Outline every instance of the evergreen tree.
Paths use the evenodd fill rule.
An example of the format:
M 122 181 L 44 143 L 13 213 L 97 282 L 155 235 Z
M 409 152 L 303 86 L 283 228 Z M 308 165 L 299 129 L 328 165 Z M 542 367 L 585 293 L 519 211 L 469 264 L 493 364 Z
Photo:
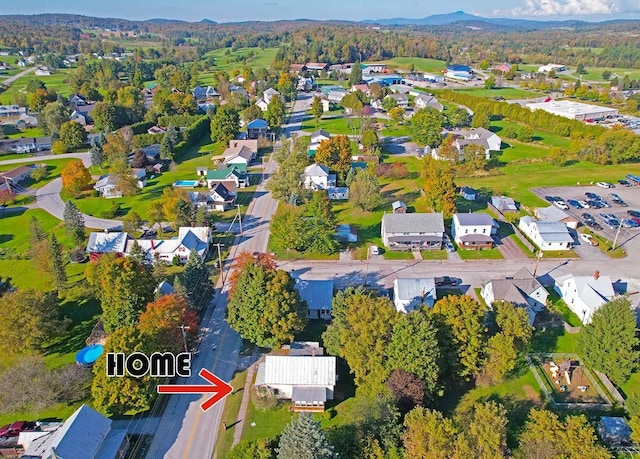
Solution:
M 65 206 L 63 217 L 67 234 L 72 239 L 74 243 L 78 245 L 83 242 L 85 237 L 84 228 L 84 220 L 83 216 L 75 205 L 71 200 L 68 200 Z
M 302 413 L 299 414 L 297 419 L 292 420 L 285 428 L 280 438 L 277 454 L 277 459 L 332 459 L 337 458 L 332 446 L 327 439 L 319 424 L 313 420 L 312 413 Z
M 174 126 L 170 124 L 167 128 L 167 132 L 163 138 L 160 147 L 160 155 L 162 159 L 167 160 L 173 160 L 174 156 L 174 151 L 176 146 L 178 142 L 178 135 L 176 130 Z
M 49 246 L 50 273 L 55 285 L 58 290 L 62 290 L 66 287 L 67 277 L 63 258 L 62 249 L 57 239 L 54 234 L 51 234 Z
M 200 310 L 204 309 L 213 296 L 213 286 L 210 279 L 208 269 L 200 255 L 193 250 L 190 254 L 189 259 L 186 265 L 184 273 L 184 284 L 189 301 L 196 310 Z
M 358 62 L 355 62 L 352 68 L 349 78 L 349 86 L 352 86 L 359 83 L 362 79 L 362 73 L 361 64 L 358 60 Z
M 46 240 L 46 232 L 42 227 L 39 220 L 35 217 L 32 217 L 30 221 L 30 225 L 29 229 L 31 246 L 32 248 L 40 242 Z
M 143 265 L 147 265 L 147 260 L 144 252 L 137 240 L 134 240 L 129 255 L 132 259 L 136 260 L 139 264 Z

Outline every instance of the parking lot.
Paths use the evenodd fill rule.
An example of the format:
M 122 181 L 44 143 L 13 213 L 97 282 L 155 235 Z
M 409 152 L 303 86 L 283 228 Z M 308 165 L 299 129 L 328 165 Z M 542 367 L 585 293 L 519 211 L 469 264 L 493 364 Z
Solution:
M 616 184 L 614 188 L 605 189 L 590 184 L 584 186 L 556 187 L 531 189 L 534 193 L 544 200 L 548 197 L 561 197 L 569 208 L 563 210 L 580 222 L 579 228 L 586 226 L 583 214 L 587 213 L 593 216 L 596 222 L 601 228 L 590 228 L 593 232 L 599 234 L 613 242 L 616 236 L 618 232 L 617 246 L 621 246 L 629 253 L 640 253 L 640 227 L 634 228 L 628 228 L 621 225 L 619 229 L 608 225 L 606 219 L 600 214 L 612 214 L 620 221 L 632 218 L 628 213 L 629 209 L 640 212 L 640 186 L 627 187 Z M 593 201 L 592 197 L 588 199 L 585 193 L 594 193 L 611 206 L 610 207 L 596 208 L 577 208 L 569 202 L 570 200 L 579 201 Z M 596 257 L 595 253 L 600 251 L 594 247 L 588 247 L 585 243 L 581 243 L 574 234 L 576 241 L 575 251 L 583 258 Z M 615 203 L 611 193 L 618 195 L 629 207 L 623 207 Z M 550 201 L 548 205 L 553 205 Z

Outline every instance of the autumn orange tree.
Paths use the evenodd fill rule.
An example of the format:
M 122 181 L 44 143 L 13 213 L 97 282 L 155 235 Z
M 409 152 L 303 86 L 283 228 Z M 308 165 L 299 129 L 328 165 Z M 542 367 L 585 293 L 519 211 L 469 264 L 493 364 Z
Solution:
M 189 339 L 197 335 L 198 327 L 198 319 L 196 313 L 188 305 L 186 299 L 176 294 L 169 294 L 161 297 L 147 305 L 145 311 L 139 316 L 138 330 L 146 337 L 145 341 L 155 350 L 166 352 L 181 352 L 184 347 L 182 332 L 183 325 Z
M 266 269 L 271 270 L 276 269 L 277 265 L 273 256 L 268 253 L 260 253 L 254 254 L 244 251 L 239 253 L 235 259 L 232 267 L 232 271 L 229 277 L 230 286 L 229 293 L 229 297 L 232 297 L 239 277 L 243 271 L 245 271 L 248 265 L 258 265 Z
M 349 138 L 345 135 L 339 135 L 327 140 L 322 141 L 315 152 L 315 159 L 318 164 L 324 165 L 330 169 L 337 172 L 344 178 L 348 172 L 351 166 L 352 153 Z
M 88 188 L 91 182 L 91 175 L 87 168 L 84 165 L 81 160 L 71 160 L 63 170 L 61 174 L 62 178 L 62 185 L 63 189 L 66 193 L 76 197 L 84 190 Z

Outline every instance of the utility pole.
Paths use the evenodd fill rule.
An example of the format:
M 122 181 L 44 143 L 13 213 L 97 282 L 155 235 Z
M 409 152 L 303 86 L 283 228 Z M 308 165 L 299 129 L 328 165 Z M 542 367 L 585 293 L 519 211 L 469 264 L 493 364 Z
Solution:
M 236 206 L 238 209 L 238 214 L 240 232 L 240 236 L 243 236 L 242 222 L 241 213 L 241 206 L 240 204 L 236 204 Z
M 189 352 L 186 339 L 186 329 L 190 329 L 190 326 L 180 325 L 181 326 L 177 328 L 180 328 L 183 339 L 184 346 L 185 352 Z
M 543 255 L 543 251 L 540 249 L 539 249 L 533 274 L 534 278 L 535 277 L 538 267 L 540 260 L 541 259 Z
M 619 223 L 618 227 L 614 240 L 612 248 L 612 250 L 615 250 L 620 231 L 622 227 L 622 225 L 623 224 Z
M 220 272 L 222 280 L 222 284 L 224 285 L 224 277 L 222 261 L 221 254 L 221 246 L 223 246 L 223 244 L 221 243 L 213 243 L 212 245 L 218 246 L 217 247 L 218 251 L 219 265 Z

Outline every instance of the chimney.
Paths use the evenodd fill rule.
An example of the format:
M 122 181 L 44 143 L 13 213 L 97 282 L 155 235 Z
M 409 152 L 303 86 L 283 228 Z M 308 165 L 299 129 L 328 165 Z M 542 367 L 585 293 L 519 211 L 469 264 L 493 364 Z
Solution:
M 600 274 L 599 270 L 596 270 L 594 274 L 594 279 L 597 280 L 599 279 Z

